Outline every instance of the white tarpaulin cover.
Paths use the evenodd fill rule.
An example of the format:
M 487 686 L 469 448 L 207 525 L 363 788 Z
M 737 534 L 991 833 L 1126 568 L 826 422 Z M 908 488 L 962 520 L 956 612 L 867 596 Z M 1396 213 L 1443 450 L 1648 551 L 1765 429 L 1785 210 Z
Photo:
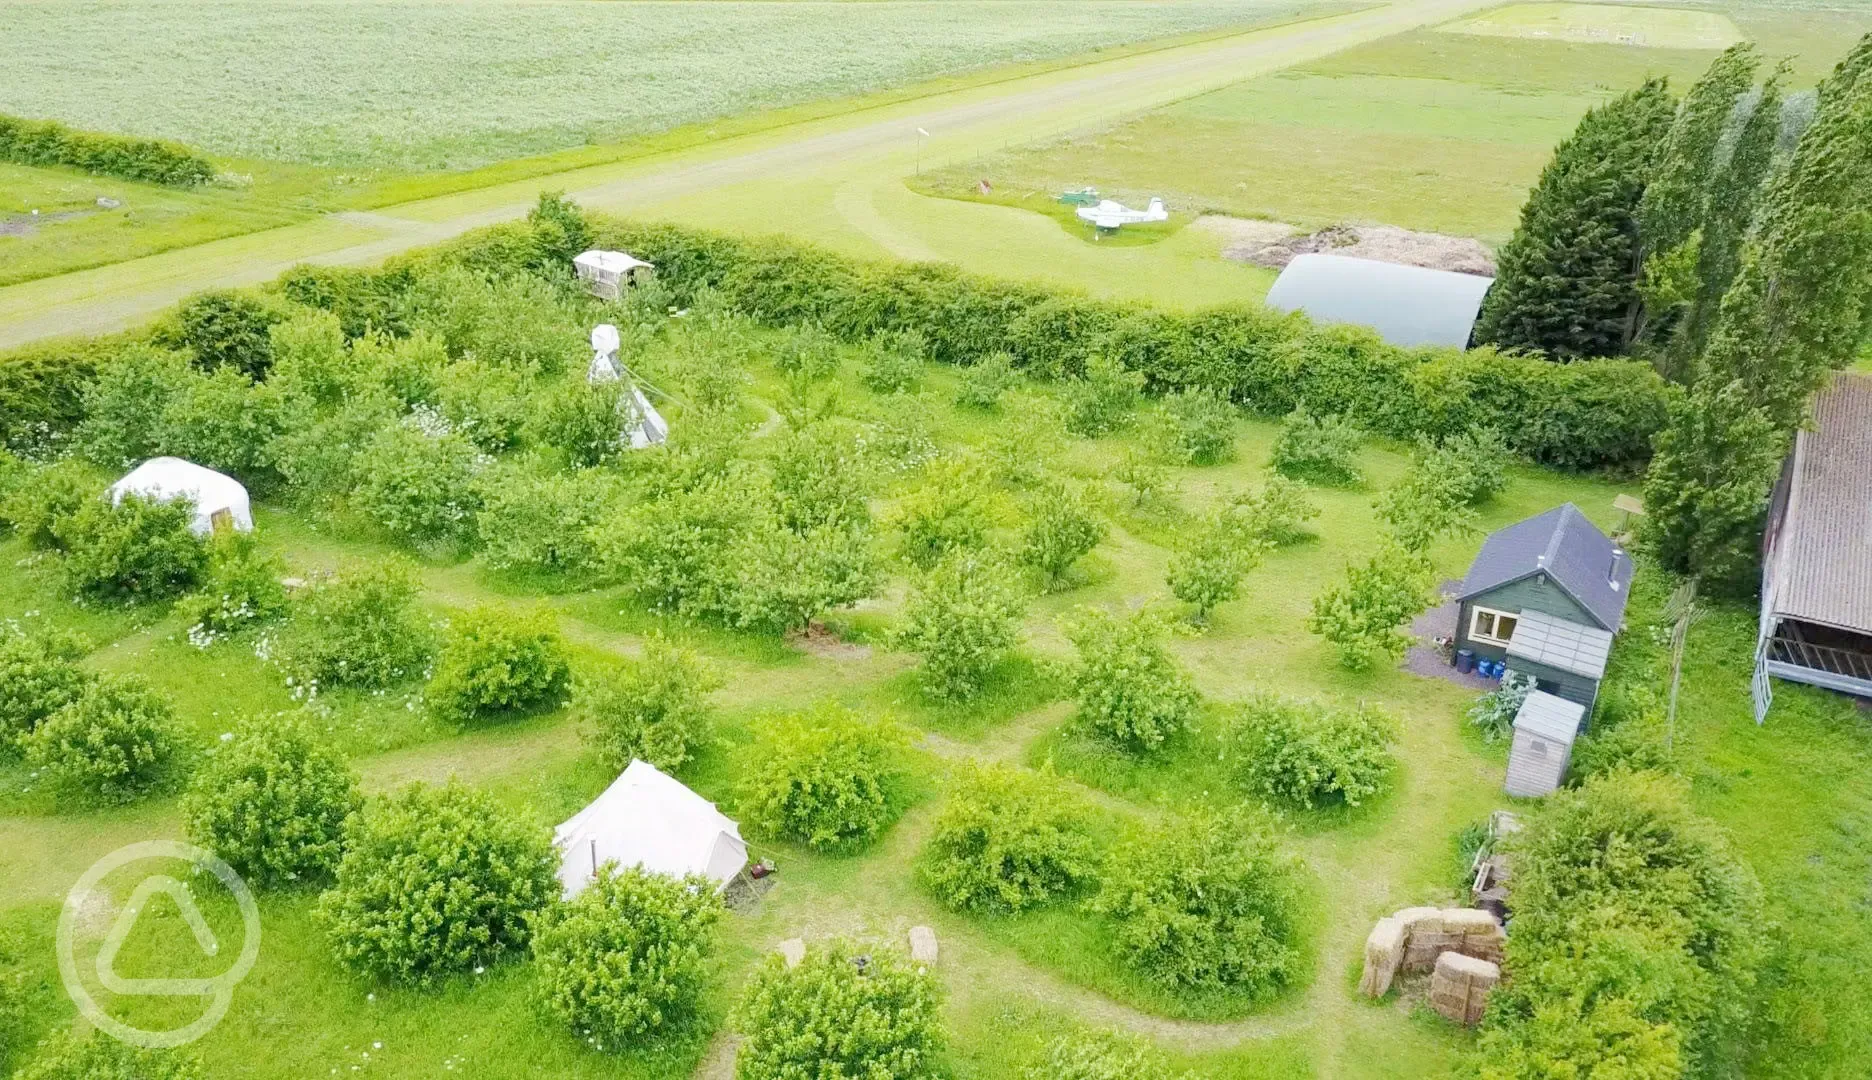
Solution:
M 559 876 L 567 898 L 577 895 L 594 876 L 597 868 L 613 860 L 622 868 L 640 865 L 647 871 L 677 877 L 695 873 L 715 881 L 719 890 L 735 877 L 747 862 L 747 849 L 736 823 L 691 789 L 647 763 L 634 759 L 618 779 L 590 804 L 555 830 L 555 842 L 562 854 Z
M 176 457 L 159 457 L 145 461 L 107 490 L 114 506 L 127 494 L 135 494 L 158 501 L 186 498 L 193 502 L 196 511 L 190 527 L 197 536 L 212 535 L 216 514 L 224 514 L 233 528 L 250 532 L 253 527 L 249 498 L 245 488 L 232 477 Z
M 669 431 L 667 422 L 651 403 L 641 389 L 633 385 L 631 392 L 636 415 L 627 432 L 631 449 L 640 449 L 667 442 Z
M 621 347 L 621 338 L 616 326 L 611 324 L 600 324 L 593 329 L 590 340 L 594 356 L 588 371 L 588 383 L 593 385 L 620 380 L 621 375 L 618 366 L 617 355 Z
M 584 252 L 574 258 L 574 266 L 589 273 L 602 273 L 614 276 L 622 274 L 639 267 L 652 267 L 651 263 L 636 258 L 624 252 L 592 249 Z

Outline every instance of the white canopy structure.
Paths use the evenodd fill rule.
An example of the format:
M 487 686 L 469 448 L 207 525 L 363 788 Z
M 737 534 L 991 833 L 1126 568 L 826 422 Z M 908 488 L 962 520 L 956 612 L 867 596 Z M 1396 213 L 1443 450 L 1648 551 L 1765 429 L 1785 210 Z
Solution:
M 1079 218 L 1092 224 L 1099 230 L 1115 230 L 1124 225 L 1164 221 L 1168 219 L 1168 213 L 1162 198 L 1151 198 L 1145 210 L 1136 210 L 1109 199 L 1103 199 L 1093 206 L 1077 208 L 1075 212 Z
M 608 299 L 619 299 L 624 287 L 635 282 L 638 277 L 653 270 L 653 264 L 636 258 L 624 252 L 592 249 L 584 252 L 574 258 L 575 272 L 591 294 Z
M 189 500 L 195 509 L 190 529 L 198 536 L 210 536 L 218 527 L 249 531 L 253 529 L 249 497 L 245 488 L 232 477 L 176 457 L 159 457 L 145 461 L 109 488 L 108 493 L 114 506 L 128 494 L 136 494 L 156 501 Z
M 626 414 L 620 438 L 632 449 L 641 449 L 666 442 L 670 431 L 667 422 L 651 403 L 635 379 L 629 380 L 629 394 L 619 402 L 619 412 Z M 594 354 L 587 375 L 588 385 L 598 385 L 627 379 L 628 370 L 617 357 L 622 343 L 619 332 L 613 324 L 600 324 L 593 329 L 590 339 Z
M 616 381 L 621 378 L 617 355 L 621 347 L 621 339 L 617 326 L 610 324 L 600 324 L 593 329 L 590 340 L 594 356 L 588 371 L 588 383 L 592 385 Z
M 568 899 L 582 891 L 606 862 L 616 862 L 621 869 L 640 865 L 645 871 L 677 877 L 695 873 L 715 881 L 719 892 L 744 868 L 749 854 L 735 822 L 685 785 L 643 761 L 634 759 L 618 779 L 590 804 L 555 830 L 555 842 L 561 852 L 560 880 Z

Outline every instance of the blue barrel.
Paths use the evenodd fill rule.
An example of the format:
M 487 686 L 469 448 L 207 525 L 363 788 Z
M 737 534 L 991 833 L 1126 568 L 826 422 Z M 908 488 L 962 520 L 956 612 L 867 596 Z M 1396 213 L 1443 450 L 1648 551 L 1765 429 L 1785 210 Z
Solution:
M 1454 658 L 1454 666 L 1458 672 L 1466 674 L 1472 672 L 1475 667 L 1475 655 L 1473 650 L 1465 648 L 1456 650 Z

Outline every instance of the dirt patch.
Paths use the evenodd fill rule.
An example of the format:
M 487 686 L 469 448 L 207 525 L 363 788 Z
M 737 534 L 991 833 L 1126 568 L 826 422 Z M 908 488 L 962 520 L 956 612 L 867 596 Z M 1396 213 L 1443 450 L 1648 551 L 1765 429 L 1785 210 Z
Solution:
M 90 210 L 77 210 L 53 213 L 31 214 L 11 214 L 0 217 L 0 236 L 26 237 L 34 234 L 41 226 L 84 216 L 94 212 Z
M 1284 268 L 1296 255 L 1323 252 L 1412 266 L 1489 276 L 1496 272 L 1492 252 L 1475 239 L 1409 230 L 1387 225 L 1367 226 L 1336 225 L 1308 234 L 1284 223 L 1250 220 L 1209 214 L 1195 224 L 1225 238 L 1224 258 L 1274 269 Z
M 853 661 L 869 659 L 873 653 L 869 646 L 844 641 L 822 623 L 813 622 L 803 631 L 795 630 L 787 633 L 784 640 L 793 647 L 812 655 L 834 660 Z

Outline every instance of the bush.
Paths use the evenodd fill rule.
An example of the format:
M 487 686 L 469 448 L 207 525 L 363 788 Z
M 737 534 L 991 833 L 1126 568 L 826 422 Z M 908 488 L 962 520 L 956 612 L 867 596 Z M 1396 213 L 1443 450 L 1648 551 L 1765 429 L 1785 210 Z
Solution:
M 198 366 L 210 372 L 229 367 L 256 381 L 265 379 L 273 364 L 271 327 L 287 318 L 286 312 L 273 300 L 249 291 L 215 290 L 191 296 L 157 329 L 156 340 L 167 347 L 190 350 Z
M 193 505 L 186 500 L 155 501 L 136 494 L 126 494 L 114 505 L 105 499 L 89 500 L 58 526 L 67 549 L 63 570 L 69 588 L 78 595 L 94 599 L 133 602 L 163 599 L 187 591 L 201 581 L 209 566 L 207 543 L 192 532 Z
M 1105 526 L 1093 513 L 1080 493 L 1060 482 L 1044 484 L 1026 503 L 1026 519 L 1021 529 L 1016 555 L 1019 562 L 1038 571 L 1049 590 L 1058 586 L 1073 563 L 1090 552 L 1105 536 Z
M 1262 695 L 1243 704 L 1232 718 L 1230 734 L 1242 782 L 1253 792 L 1269 802 L 1310 810 L 1337 803 L 1354 807 L 1386 790 L 1397 763 L 1391 749 L 1397 723 L 1377 710 L 1362 706 L 1350 709 L 1318 703 Z
M 785 327 L 774 350 L 772 359 L 777 369 L 786 375 L 799 377 L 811 382 L 828 378 L 837 373 L 841 362 L 840 344 L 837 338 L 816 325 Z
M 706 733 L 710 708 L 706 698 L 725 683 L 717 671 L 691 650 L 674 645 L 654 630 L 646 636 L 641 658 L 628 661 L 615 671 L 583 677 L 574 695 L 574 708 L 584 740 L 596 750 L 607 769 L 620 773 L 633 759 L 643 760 L 667 772 L 678 769 L 690 759 L 694 748 Z
M 529 437 L 535 444 L 558 449 L 570 465 L 579 468 L 590 468 L 616 459 L 625 452 L 625 384 L 618 382 L 590 384 L 582 378 L 562 384 L 551 391 L 535 398 L 534 408 L 526 424 Z
M 1064 629 L 1079 657 L 1070 674 L 1072 692 L 1078 703 L 1076 721 L 1091 732 L 1133 752 L 1154 750 L 1192 723 L 1201 700 L 1190 677 L 1164 648 L 1165 625 L 1147 609 L 1121 619 L 1099 610 L 1083 609 L 1078 618 Z
M 921 379 L 926 347 L 923 337 L 914 331 L 883 333 L 874 338 L 866 355 L 860 378 L 868 389 L 881 394 L 895 394 L 913 391 Z
M 917 583 L 906 604 L 904 625 L 895 636 L 894 644 L 921 657 L 920 678 L 926 693 L 941 700 L 965 700 L 980 692 L 994 669 L 1008 656 L 1019 640 L 1024 601 L 1002 568 L 995 560 L 960 551 L 943 560 Z
M 1029 1068 L 1025 1073 L 1025 1080 L 1196 1080 L 1193 1073 L 1174 1078 L 1161 1054 L 1147 1040 L 1135 1035 L 1110 1031 L 1075 1032 L 1056 1038 L 1049 1046 L 1044 1063 Z
M 382 688 L 418 675 L 428 662 L 434 645 L 430 628 L 413 606 L 419 587 L 409 566 L 399 561 L 383 560 L 342 567 L 337 576 L 315 582 L 296 604 L 290 624 L 283 633 L 278 653 L 289 682 L 314 695 L 320 687 L 346 685 L 369 689 Z
M 159 435 L 161 451 L 233 475 L 251 488 L 266 490 L 274 485 L 278 475 L 273 465 L 273 445 L 286 426 L 282 395 L 266 385 L 255 386 L 244 373 L 222 368 L 210 374 L 191 373 L 166 404 L 161 413 Z
M 287 595 L 281 580 L 285 567 L 280 558 L 262 549 L 253 533 L 230 530 L 215 535 L 209 542 L 208 570 L 199 590 L 179 605 L 193 642 L 204 647 L 221 635 L 235 633 L 282 616 L 287 608 Z
M 171 704 L 138 675 L 104 676 L 89 683 L 76 698 L 39 722 L 26 742 L 28 760 L 34 768 L 45 771 L 56 785 L 97 801 L 124 802 L 141 795 L 166 780 L 181 748 L 181 734 Z
M 970 764 L 961 767 L 923 854 L 922 878 L 944 904 L 955 910 L 1015 912 L 1056 901 L 1086 886 L 1095 877 L 1095 851 L 1080 803 L 1055 778 L 1003 765 Z
M 1012 357 L 1007 352 L 995 352 L 963 369 L 953 403 L 960 407 L 988 411 L 998 407 L 1003 396 L 1017 384 L 1019 377 L 1014 369 Z
M 895 818 L 901 806 L 903 732 L 892 723 L 867 718 L 829 701 L 804 712 L 771 717 L 761 725 L 748 756 L 738 804 L 744 818 L 759 831 L 803 842 L 821 851 L 851 851 L 871 843 Z
M 810 951 L 799 965 L 789 970 L 779 956 L 771 956 L 755 975 L 731 1020 L 746 1037 L 737 1050 L 735 1080 L 794 1080 L 801 1077 L 930 1080 L 943 1075 L 944 1034 L 940 1022 L 940 985 L 935 976 L 888 949 L 864 951 L 850 942 L 836 941 Z
M 198 1056 L 179 1050 L 144 1049 L 125 1043 L 107 1035 L 93 1033 L 83 1038 L 67 1033 L 59 1033 L 42 1043 L 30 1063 L 12 1075 L 15 1080 L 200 1080 L 205 1075 Z
M 166 436 L 164 413 L 186 384 L 197 376 L 183 353 L 154 347 L 144 343 L 133 343 L 103 359 L 82 390 L 82 419 L 72 434 L 77 447 L 87 459 L 109 468 L 124 468 L 160 453 Z
M 320 897 L 317 912 L 340 963 L 362 975 L 407 983 L 427 983 L 438 977 L 489 964 L 526 948 L 534 919 L 559 896 L 558 859 L 547 832 L 502 809 L 487 796 L 452 781 L 441 788 L 412 785 L 399 794 L 377 798 L 347 820 L 344 851 L 333 888 Z
M 1493 432 L 1482 432 L 1452 438 L 1440 446 L 1424 443 L 1403 481 L 1386 492 L 1377 503 L 1377 514 L 1395 541 L 1410 550 L 1423 550 L 1439 535 L 1474 526 L 1472 507 L 1493 496 L 1506 482 L 1506 448 Z
M 1293 543 L 1307 535 L 1302 525 L 1320 515 L 1320 508 L 1308 497 L 1305 485 L 1278 474 L 1272 474 L 1267 477 L 1261 489 L 1253 493 L 1243 493 L 1231 501 L 1229 513 L 1247 535 L 1278 546 Z
M 95 375 L 101 361 L 125 346 L 121 336 L 81 340 L 65 338 L 0 352 L 0 447 L 41 461 L 61 452 L 84 415 L 82 398 L 84 388 Z
M 51 120 L 32 120 L 0 113 L 0 159 L 24 165 L 72 167 L 90 173 L 178 187 L 196 186 L 212 179 L 216 171 L 211 163 L 178 143 L 74 129 Z
M 1066 407 L 1065 425 L 1068 431 L 1081 437 L 1092 438 L 1108 434 L 1129 426 L 1145 381 L 1143 374 L 1126 370 L 1114 359 L 1098 356 L 1089 362 L 1083 376 L 1065 383 L 1062 393 Z
M 777 441 L 771 461 L 775 499 L 782 525 L 799 533 L 820 526 L 871 526 L 860 443 L 856 432 L 844 423 L 818 422 L 784 434 Z
M 1306 628 L 1336 645 L 1342 665 L 1352 671 L 1366 671 L 1382 660 L 1394 661 L 1402 656 L 1412 640 L 1403 627 L 1429 604 L 1432 566 L 1422 554 L 1387 544 L 1364 565 L 1348 567 L 1346 582 L 1332 586 L 1315 597 Z
M 46 718 L 80 698 L 92 678 L 77 662 L 86 654 L 87 644 L 78 635 L 54 629 L 29 630 L 0 624 L 0 752 L 24 746 L 25 741 Z
M 60 533 L 67 520 L 98 495 L 104 486 L 85 465 L 75 459 L 67 459 L 28 470 L 0 500 L 0 519 L 4 519 L 29 547 L 38 550 L 62 550 L 66 544 Z
M 1273 447 L 1270 464 L 1279 474 L 1329 485 L 1354 485 L 1361 479 L 1355 456 L 1363 435 L 1349 420 L 1337 415 L 1315 415 L 1302 406 L 1294 409 L 1286 418 Z
M 899 551 L 910 564 L 926 571 L 952 551 L 980 550 L 997 516 L 993 493 L 979 469 L 964 461 L 949 459 L 933 464 L 924 482 L 898 502 L 890 521 L 900 536 Z
M 1164 466 L 1151 455 L 1135 447 L 1129 447 L 1110 473 L 1111 478 L 1131 490 L 1133 508 L 1149 510 L 1164 510 L 1175 507 L 1174 497 L 1179 489 Z
M 867 517 L 861 524 L 816 526 L 797 532 L 762 522 L 743 531 L 726 557 L 723 569 L 729 574 L 721 610 L 737 627 L 775 633 L 806 629 L 814 619 L 830 609 L 846 606 L 873 595 L 883 580 Z
M 249 882 L 260 887 L 325 884 L 333 878 L 342 854 L 344 822 L 359 806 L 357 782 L 344 759 L 302 719 L 292 714 L 246 720 L 235 728 L 232 739 L 219 745 L 195 774 L 180 807 L 189 840 L 217 854 Z
M 596 570 L 600 557 L 590 532 L 604 520 L 622 496 L 617 478 L 599 469 L 555 474 L 525 463 L 501 463 L 478 477 L 478 509 L 475 527 L 484 561 L 494 568 L 582 574 Z
M 1207 624 L 1209 616 L 1215 607 L 1235 598 L 1239 593 L 1242 578 L 1260 562 L 1270 543 L 1254 534 L 1235 515 L 1225 511 L 1211 515 L 1183 539 L 1171 556 L 1166 579 L 1173 596 L 1193 606 L 1191 621 L 1200 626 Z
M 1262 1002 L 1271 997 L 1302 971 L 1297 948 L 1299 897 L 1297 860 L 1281 849 L 1266 821 L 1239 815 L 1202 815 L 1162 823 L 1118 850 L 1091 909 L 1109 917 L 1120 957 L 1128 968 L 1147 981 L 1173 993 L 1224 994 Z
M 516 614 L 498 607 L 484 606 L 456 615 L 448 627 L 425 695 L 431 712 L 443 721 L 462 725 L 506 713 L 556 707 L 564 700 L 570 681 L 570 667 L 564 644 L 550 615 L 543 612 Z
M 1165 426 L 1162 433 L 1163 450 L 1168 457 L 1182 464 L 1204 466 L 1231 460 L 1235 455 L 1235 427 L 1238 410 L 1218 392 L 1204 389 L 1178 391 L 1164 398 L 1163 414 Z
M 355 506 L 390 536 L 413 545 L 460 542 L 472 535 L 476 507 L 474 478 L 480 466 L 475 445 L 453 433 L 428 434 L 409 421 L 381 428 L 357 457 L 355 467 L 357 486 L 350 496 Z
M 608 862 L 574 899 L 545 907 L 537 921 L 532 941 L 539 1000 L 566 1026 L 603 1049 L 617 1050 L 682 1028 L 694 1018 L 705 982 L 705 966 L 723 908 L 712 881 L 702 877 L 676 879 Z
M 1468 719 L 1482 729 L 1486 740 L 1491 742 L 1512 736 L 1513 723 L 1528 694 L 1535 688 L 1535 679 L 1523 673 L 1511 671 L 1506 673 L 1497 688 L 1481 695 L 1467 710 Z

